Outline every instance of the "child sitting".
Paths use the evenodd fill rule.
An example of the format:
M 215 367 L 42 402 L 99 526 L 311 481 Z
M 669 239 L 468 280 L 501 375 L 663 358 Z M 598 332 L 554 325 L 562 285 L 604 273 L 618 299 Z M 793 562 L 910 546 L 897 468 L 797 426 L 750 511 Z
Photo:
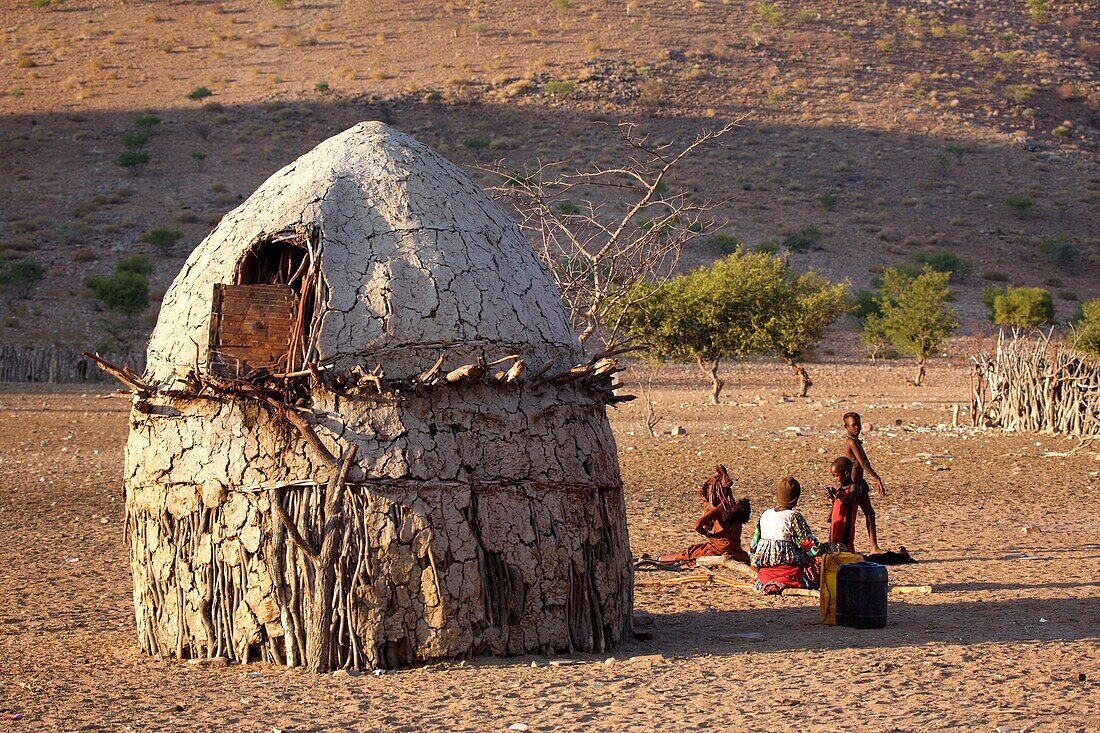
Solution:
M 741 545 L 742 526 L 749 519 L 751 509 L 747 498 L 737 500 L 732 491 L 732 481 L 723 465 L 719 465 L 714 477 L 705 482 L 700 490 L 704 503 L 704 511 L 695 524 L 694 530 L 708 539 L 704 542 L 692 545 L 678 553 L 663 555 L 657 559 L 661 564 L 694 565 L 694 560 L 701 557 L 726 555 L 739 562 L 748 563 L 750 558 Z
M 776 506 L 761 514 L 751 544 L 752 551 L 751 566 L 757 568 L 756 590 L 768 594 L 780 593 L 784 588 L 817 588 L 818 576 L 814 559 L 826 547 L 817 541 L 804 517 L 796 507 L 801 491 L 799 482 L 789 475 L 778 482 L 776 493 Z

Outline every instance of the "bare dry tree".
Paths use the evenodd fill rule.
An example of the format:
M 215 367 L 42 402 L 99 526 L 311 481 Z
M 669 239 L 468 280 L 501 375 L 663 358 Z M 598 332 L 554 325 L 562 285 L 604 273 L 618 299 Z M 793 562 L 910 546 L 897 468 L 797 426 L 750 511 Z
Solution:
M 715 227 L 709 214 L 717 204 L 709 200 L 698 201 L 686 190 L 669 191 L 669 176 L 683 161 L 704 146 L 715 142 L 738 126 L 743 117 L 716 129 L 701 131 L 688 144 L 654 143 L 632 123 L 619 122 L 616 130 L 629 151 L 625 164 L 612 167 L 593 166 L 593 170 L 561 173 L 561 164 L 549 163 L 518 173 L 499 163 L 491 170 L 503 178 L 504 184 L 489 189 L 496 196 L 513 202 L 520 226 L 550 270 L 571 313 L 573 325 L 583 345 L 596 333 L 603 333 L 603 348 L 611 348 L 624 314 L 642 297 L 634 286 L 644 279 L 661 283 L 674 273 L 685 245 Z

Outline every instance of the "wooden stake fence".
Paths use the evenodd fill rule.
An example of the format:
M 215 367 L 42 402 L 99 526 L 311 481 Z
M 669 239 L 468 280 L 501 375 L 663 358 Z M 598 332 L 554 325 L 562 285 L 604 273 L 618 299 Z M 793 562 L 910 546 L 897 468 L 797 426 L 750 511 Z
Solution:
M 971 357 L 972 417 L 974 426 L 994 427 L 1014 431 L 1063 433 L 1085 438 L 1100 437 L 1100 361 L 1051 343 L 1049 336 L 1032 339 L 1013 334 L 1007 337 L 1002 331 L 994 354 L 983 353 Z
M 59 383 L 104 382 L 111 381 L 111 377 L 103 373 L 77 350 L 64 348 L 31 346 L 0 345 L 0 382 L 21 383 Z M 110 359 L 117 363 L 127 363 L 138 373 L 144 372 L 145 354 L 141 352 L 119 356 L 111 354 Z

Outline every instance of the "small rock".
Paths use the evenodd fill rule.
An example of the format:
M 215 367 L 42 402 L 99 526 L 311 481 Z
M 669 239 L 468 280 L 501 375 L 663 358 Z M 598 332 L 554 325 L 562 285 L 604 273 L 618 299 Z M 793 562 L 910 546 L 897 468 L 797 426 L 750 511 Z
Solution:
M 521 723 L 514 723 L 508 727 L 508 730 L 513 731 L 528 731 L 529 727 L 525 724 Z
M 618 661 L 613 657 L 609 657 L 604 661 L 604 665 L 607 666 L 612 666 Z
M 670 434 L 674 436 L 682 436 L 687 434 L 687 430 L 683 426 L 677 425 L 670 430 Z
M 532 661 L 530 665 L 533 668 L 537 668 L 539 665 L 537 661 Z
M 105 516 L 100 518 L 100 523 L 103 524 L 107 524 L 109 523 L 109 519 Z
M 193 658 L 187 661 L 189 664 L 202 667 L 227 667 L 229 663 L 229 659 L 223 656 L 218 657 L 206 658 Z
M 341 669 L 333 672 L 331 676 L 338 678 L 345 678 L 356 677 L 361 673 L 357 670 L 351 670 Z M 375 670 L 375 672 L 384 672 L 384 670 Z
M 657 653 L 659 654 L 639 655 L 631 657 L 626 661 L 632 663 L 640 663 L 653 665 L 663 663 L 665 659 L 664 655 Z
M 551 660 L 549 663 L 550 666 L 558 667 L 563 666 L 567 666 L 575 664 L 575 660 L 567 659 L 560 659 L 556 660 Z
M 632 616 L 633 624 L 636 627 L 653 625 L 655 617 L 647 611 L 640 609 L 634 611 Z

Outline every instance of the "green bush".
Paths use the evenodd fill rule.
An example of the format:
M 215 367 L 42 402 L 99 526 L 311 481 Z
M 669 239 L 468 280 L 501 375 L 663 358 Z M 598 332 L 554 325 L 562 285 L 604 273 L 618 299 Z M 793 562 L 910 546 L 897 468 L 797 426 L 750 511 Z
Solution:
M 769 239 L 761 242 L 755 246 L 754 251 L 762 253 L 775 255 L 779 253 L 780 247 L 779 242 L 773 239 Z
M 543 88 L 546 94 L 553 96 L 570 96 L 575 90 L 575 83 L 567 80 L 556 80 L 546 82 Z
M 865 323 L 870 316 L 878 315 L 880 311 L 879 305 L 876 299 L 876 294 L 874 290 L 860 289 L 854 293 L 852 315 L 861 323 Z
M 317 92 L 321 93 L 325 93 L 329 91 L 330 87 L 329 82 L 321 81 L 316 83 L 314 87 Z
M 821 194 L 816 198 L 824 210 L 831 212 L 837 209 L 839 198 L 834 194 L 825 193 L 827 194 Z
M 126 148 L 130 150 L 136 150 L 141 148 L 151 139 L 151 134 L 145 130 L 133 130 L 124 134 L 123 139 L 123 143 Z
M 146 231 L 139 240 L 156 247 L 161 250 L 162 254 L 166 256 L 169 255 L 172 248 L 183 236 L 183 232 L 177 230 L 161 227 Z
M 1010 327 L 1033 328 L 1054 324 L 1055 314 L 1053 300 L 1049 291 L 1037 287 L 1009 286 L 1002 289 L 990 288 L 982 290 L 982 299 L 989 312 L 990 320 L 998 326 Z
M 480 135 L 470 135 L 465 138 L 464 143 L 465 147 L 474 150 L 482 150 L 490 147 L 492 141 L 488 137 Z
M 134 127 L 138 129 L 148 129 L 160 125 L 162 121 L 159 117 L 151 113 L 147 113 L 136 118 L 134 122 Z
M 1075 349 L 1100 356 L 1100 299 L 1095 299 L 1086 302 L 1082 305 L 1080 318 L 1073 325 L 1071 344 Z
M 1080 259 L 1081 253 L 1079 248 L 1063 236 L 1059 236 L 1045 239 L 1038 244 L 1038 251 L 1052 261 L 1064 266 L 1071 264 Z
M 821 231 L 816 227 L 805 227 L 797 232 L 791 233 L 785 237 L 782 244 L 793 252 L 803 252 L 815 248 L 822 236 Z
M 944 272 L 952 274 L 957 280 L 963 280 L 973 269 L 972 262 L 953 253 L 944 251 L 934 252 L 914 253 L 911 257 L 918 266 L 926 265 L 938 272 Z
M 779 26 L 783 24 L 785 19 L 783 11 L 775 2 L 765 1 L 755 4 L 755 10 L 768 25 Z
M 1032 207 L 1032 201 L 1028 196 L 1018 195 L 1011 195 L 1003 199 L 1003 202 L 1008 208 L 1021 215 L 1026 214 Z
M 141 313 L 149 305 L 149 286 L 147 278 L 139 273 L 121 270 L 108 277 L 95 277 L 87 278 L 84 283 L 93 293 L 94 297 L 108 310 L 131 318 Z
M 128 272 L 138 274 L 144 276 L 148 276 L 152 274 L 154 270 L 153 262 L 150 258 L 144 255 L 134 255 L 119 262 L 116 266 L 116 272 Z
M 195 88 L 187 94 L 187 98 L 196 101 L 200 101 L 213 95 L 212 94 L 211 90 L 204 86 L 200 86 Z
M 996 282 L 1008 282 L 1009 277 L 1006 273 L 996 270 L 984 270 L 980 273 L 980 277 L 985 280 Z
M 45 268 L 33 259 L 26 258 L 9 261 L 0 258 L 0 291 L 10 294 L 18 298 L 27 298 L 31 291 L 45 276 Z
M 564 215 L 575 215 L 581 213 L 581 208 L 570 200 L 563 200 L 557 204 L 558 212 Z
M 731 254 L 743 245 L 743 241 L 739 238 L 735 236 L 721 232 L 717 232 L 706 238 L 707 243 L 712 247 L 723 254 Z
M 117 165 L 128 169 L 135 173 L 141 167 L 149 163 L 150 157 L 148 153 L 140 150 L 127 150 L 120 155 L 116 161 Z

